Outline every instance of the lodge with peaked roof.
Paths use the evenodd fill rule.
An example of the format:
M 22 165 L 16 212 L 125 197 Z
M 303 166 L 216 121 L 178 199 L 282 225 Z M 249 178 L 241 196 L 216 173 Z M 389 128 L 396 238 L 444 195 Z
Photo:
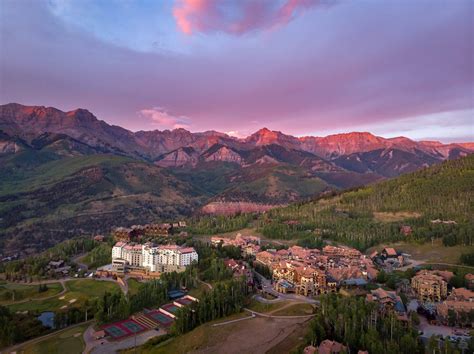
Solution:
M 394 291 L 388 291 L 381 288 L 377 288 L 377 289 L 370 291 L 370 293 L 366 295 L 366 301 L 376 303 L 378 304 L 378 311 L 382 314 L 386 314 L 393 313 L 397 315 L 398 319 L 404 321 L 408 321 L 408 319 L 405 306 L 402 301 L 400 296 Z

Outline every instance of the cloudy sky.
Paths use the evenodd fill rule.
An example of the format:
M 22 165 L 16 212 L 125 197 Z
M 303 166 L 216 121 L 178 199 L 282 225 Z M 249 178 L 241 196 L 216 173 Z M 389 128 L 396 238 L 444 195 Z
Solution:
M 474 141 L 474 0 L 220 0 L 142 0 L 95 1 L 89 0 L 0 0 L 0 103 L 16 102 L 29 105 L 53 106 L 63 110 L 87 108 L 100 119 L 133 130 L 171 129 L 182 127 L 192 131 L 215 130 L 243 136 L 264 127 L 300 136 L 352 131 L 369 131 L 387 137 L 403 135 L 416 139 L 436 139 L 444 141 Z

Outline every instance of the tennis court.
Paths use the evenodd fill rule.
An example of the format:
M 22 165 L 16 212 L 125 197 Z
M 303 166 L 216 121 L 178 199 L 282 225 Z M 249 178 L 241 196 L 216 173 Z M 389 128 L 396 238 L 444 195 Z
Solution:
M 179 307 L 171 303 L 169 304 L 163 305 L 161 308 L 173 314 L 177 314 L 179 311 Z
M 168 294 L 169 299 L 173 300 L 181 297 L 185 295 L 185 293 L 181 291 L 177 290 L 171 290 L 173 291 L 169 291 Z
M 103 327 L 104 330 L 107 334 L 108 335 L 115 339 L 123 337 L 127 335 L 127 332 L 126 332 L 119 327 L 113 324 L 106 327 Z
M 175 302 L 185 306 L 190 304 L 194 302 L 191 299 L 187 298 L 181 298 L 177 300 L 175 300 Z
M 163 326 L 168 326 L 172 324 L 173 320 L 173 319 L 167 316 L 160 311 L 158 310 L 147 313 L 146 315 Z
M 133 333 L 137 333 L 144 330 L 145 328 L 133 321 L 130 321 L 122 323 L 122 326 L 126 328 Z
M 102 327 L 105 332 L 114 339 L 120 339 L 146 330 L 146 328 L 138 323 L 130 319 L 127 319 L 122 321 L 116 322 Z

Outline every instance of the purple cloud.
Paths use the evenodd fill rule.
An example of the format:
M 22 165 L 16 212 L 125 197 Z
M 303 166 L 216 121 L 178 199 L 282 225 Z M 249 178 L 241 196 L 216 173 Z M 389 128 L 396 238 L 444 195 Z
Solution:
M 206 33 L 221 32 L 238 35 L 260 29 L 270 28 L 285 24 L 292 20 L 298 13 L 322 3 L 320 0 L 287 0 L 283 1 L 267 0 L 256 1 L 252 0 L 230 1 L 204 0 L 177 0 L 173 10 L 173 14 L 179 29 L 184 33 L 188 35 L 199 32 Z

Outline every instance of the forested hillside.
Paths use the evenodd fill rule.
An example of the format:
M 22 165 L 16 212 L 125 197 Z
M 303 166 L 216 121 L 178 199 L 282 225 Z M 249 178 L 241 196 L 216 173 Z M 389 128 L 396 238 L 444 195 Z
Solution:
M 2 159 L 0 194 L 0 249 L 6 253 L 38 251 L 70 237 L 85 234 L 110 232 L 110 227 L 172 219 L 191 215 L 194 209 L 201 204 L 201 196 L 188 184 L 177 179 L 167 171 L 154 165 L 124 157 L 107 154 L 98 154 L 87 156 L 72 156 L 59 158 L 56 154 L 27 150 L 22 153 Z
M 259 229 L 265 236 L 273 238 L 290 238 L 303 237 L 316 234 L 322 237 L 341 241 L 363 249 L 385 241 L 393 241 L 407 238 L 422 239 L 442 237 L 445 245 L 464 244 L 473 244 L 474 235 L 474 156 L 468 156 L 461 159 L 448 162 L 390 180 L 381 182 L 367 187 L 323 197 L 313 202 L 292 205 L 270 211 L 259 220 Z M 406 235 L 400 231 L 403 225 L 411 226 L 412 232 Z

